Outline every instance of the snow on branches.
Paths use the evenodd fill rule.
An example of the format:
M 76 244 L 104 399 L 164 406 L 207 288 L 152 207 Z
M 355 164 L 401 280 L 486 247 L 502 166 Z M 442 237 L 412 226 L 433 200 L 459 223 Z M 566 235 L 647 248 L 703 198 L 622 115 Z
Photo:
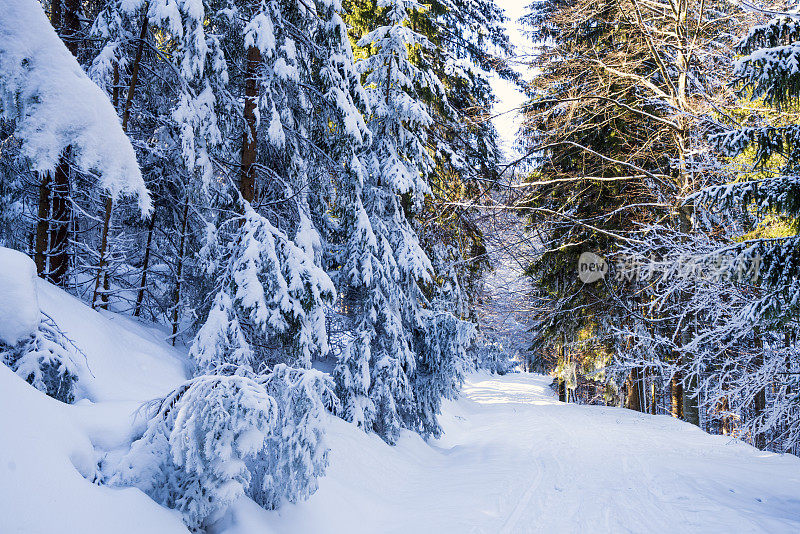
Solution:
M 87 173 L 96 172 L 99 176 L 99 186 L 113 197 L 124 195 L 137 197 L 141 211 L 146 214 L 151 208 L 151 200 L 141 175 L 133 148 L 121 128 L 117 114 L 103 91 L 92 82 L 56 34 L 38 3 L 33 0 L 10 0 L 0 11 L 0 117 L 17 123 L 13 134 L 22 141 L 22 154 L 40 174 L 54 171 L 62 152 L 69 147 L 79 169 Z

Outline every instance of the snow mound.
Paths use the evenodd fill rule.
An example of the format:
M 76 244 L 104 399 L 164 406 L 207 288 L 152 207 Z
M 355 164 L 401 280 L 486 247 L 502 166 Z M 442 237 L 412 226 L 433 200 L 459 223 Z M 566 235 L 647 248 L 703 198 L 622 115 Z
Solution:
M 0 247 L 0 343 L 10 346 L 15 345 L 35 332 L 40 322 L 40 313 L 36 289 L 36 268 L 34 262 L 25 254 L 8 248 Z
M 53 400 L 34 389 L 4 366 L 0 365 L 0 447 L 0 503 L 1 531 L 10 533 L 49 534 L 58 532 L 92 534 L 156 532 L 160 533 L 187 532 L 178 515 L 159 506 L 137 489 L 113 489 L 92 484 L 87 478 L 91 478 L 95 469 L 95 455 L 90 438 L 73 422 L 74 407 Z

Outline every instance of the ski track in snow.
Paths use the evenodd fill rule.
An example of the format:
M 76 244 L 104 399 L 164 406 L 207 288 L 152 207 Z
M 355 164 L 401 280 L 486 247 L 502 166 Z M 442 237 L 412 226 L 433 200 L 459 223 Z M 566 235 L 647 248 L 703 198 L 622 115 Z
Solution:
M 256 525 L 268 525 L 277 533 L 325 532 L 402 533 L 675 532 L 721 533 L 754 532 L 800 532 L 800 458 L 763 452 L 738 441 L 706 434 L 693 426 L 665 416 L 651 416 L 617 408 L 558 403 L 549 387 L 549 376 L 519 374 L 502 377 L 478 374 L 470 376 L 460 400 L 447 403 L 442 418 L 445 435 L 429 444 L 408 433 L 393 449 L 373 436 L 354 434 L 350 426 L 333 419 L 330 432 L 331 460 L 328 476 L 320 481 L 320 490 L 308 502 L 287 506 L 276 512 L 263 512 L 250 503 L 238 503 L 222 532 L 235 533 L 255 532 Z

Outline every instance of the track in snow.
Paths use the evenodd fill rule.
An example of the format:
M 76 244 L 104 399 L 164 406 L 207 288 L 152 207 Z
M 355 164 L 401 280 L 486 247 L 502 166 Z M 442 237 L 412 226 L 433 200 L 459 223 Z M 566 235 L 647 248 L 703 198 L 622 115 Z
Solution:
M 442 419 L 445 436 L 429 444 L 409 433 L 393 448 L 334 419 L 330 433 L 331 466 L 317 493 L 307 502 L 267 514 L 246 503 L 237 507 L 228 532 L 256 532 L 256 525 L 268 525 L 278 532 L 524 533 L 529 532 L 800 532 L 800 458 L 765 453 L 724 437 L 707 435 L 695 427 L 664 416 L 651 416 L 616 408 L 571 405 L 557 402 L 548 386 L 550 377 L 520 374 L 503 377 L 472 375 L 465 386 L 463 398 L 446 405 Z

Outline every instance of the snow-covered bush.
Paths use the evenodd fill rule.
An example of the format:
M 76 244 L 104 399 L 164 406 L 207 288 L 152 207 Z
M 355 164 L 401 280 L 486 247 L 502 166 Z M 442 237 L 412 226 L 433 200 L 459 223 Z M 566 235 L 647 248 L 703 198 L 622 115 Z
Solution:
M 333 383 L 328 376 L 319 371 L 298 369 L 279 364 L 274 367 L 271 373 L 257 379 L 277 403 L 279 416 L 276 432 L 268 438 L 268 444 L 249 464 L 254 479 L 248 493 L 258 504 L 270 509 L 278 508 L 284 501 L 295 502 L 307 498 L 318 489 L 317 478 L 324 475 L 327 464 L 328 449 L 325 443 L 324 419 L 327 411 L 335 411 L 338 407 L 338 400 L 333 393 Z
M 45 315 L 40 322 L 36 331 L 27 338 L 13 346 L 6 346 L 0 340 L 0 359 L 18 375 L 39 390 L 56 399 L 66 403 L 73 403 L 75 385 L 78 379 L 78 371 L 74 360 L 75 351 L 70 342 L 53 321 Z
M 255 376 L 245 369 L 237 371 L 248 375 L 204 375 L 191 379 L 149 407 L 152 411 L 143 432 L 117 466 L 105 467 L 107 483 L 120 486 L 136 486 L 163 505 L 180 511 L 187 526 L 193 529 L 200 529 L 219 519 L 236 499 L 246 494 L 266 508 L 275 509 L 284 501 L 295 502 L 306 498 L 316 491 L 318 477 L 323 475 L 327 464 L 324 423 L 325 411 L 337 407 L 330 380 L 319 371 L 296 369 L 279 364 L 267 375 Z
M 153 405 L 154 411 L 142 436 L 134 442 L 118 469 L 108 480 L 111 485 L 134 485 L 161 504 L 180 511 L 187 526 L 198 529 L 218 519 L 232 502 L 244 495 L 251 482 L 251 475 L 245 460 L 256 457 L 267 445 L 266 437 L 272 433 L 278 420 L 279 412 L 276 403 L 263 386 L 250 378 L 239 376 L 215 376 L 203 375 L 186 382 Z
M 36 268 L 33 261 L 25 254 L 11 249 L 0 247 L 0 361 L 7 365 L 22 378 L 47 395 L 68 403 L 74 401 L 74 386 L 78 376 L 74 360 L 75 352 L 71 343 L 52 320 L 40 311 L 36 286 Z

